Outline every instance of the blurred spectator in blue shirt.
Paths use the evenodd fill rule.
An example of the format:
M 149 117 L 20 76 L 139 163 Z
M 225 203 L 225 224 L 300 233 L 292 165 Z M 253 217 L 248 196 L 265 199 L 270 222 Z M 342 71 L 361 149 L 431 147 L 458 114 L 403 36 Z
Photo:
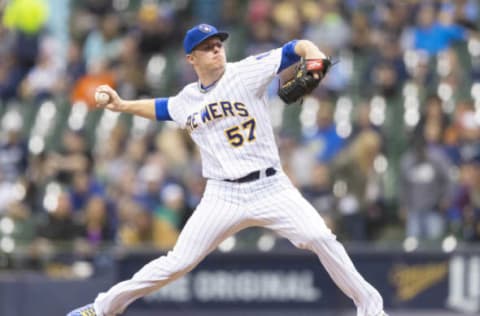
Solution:
M 435 55 L 449 47 L 454 41 L 463 40 L 466 38 L 466 32 L 464 28 L 454 24 L 442 24 L 436 17 L 436 10 L 434 6 L 430 4 L 425 5 L 421 5 L 418 14 L 417 26 L 413 29 L 414 49 L 423 50 L 427 52 L 431 55 Z
M 333 119 L 333 104 L 329 101 L 322 101 L 317 114 L 317 121 L 316 128 L 311 135 L 306 135 L 306 142 L 312 151 L 313 150 L 318 161 L 328 163 L 339 153 L 346 143 L 346 140 L 337 133 L 337 127 Z
M 79 171 L 74 173 L 71 184 L 71 189 L 69 193 L 71 203 L 73 211 L 77 212 L 85 208 L 90 199 L 95 196 L 104 196 L 104 189 L 102 185 L 95 179 L 94 175 L 87 172 L 83 172 Z
M 12 129 L 6 130 L 6 134 L 3 139 L 0 139 L 0 172 L 3 176 L 3 181 L 13 182 L 19 179 L 26 171 L 28 162 L 28 150 L 26 141 L 22 138 L 20 129 Z

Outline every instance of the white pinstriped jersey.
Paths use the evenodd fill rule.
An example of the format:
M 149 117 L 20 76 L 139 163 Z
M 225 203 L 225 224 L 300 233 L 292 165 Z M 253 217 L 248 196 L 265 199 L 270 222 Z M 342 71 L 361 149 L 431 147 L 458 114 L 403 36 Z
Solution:
M 213 87 L 207 91 L 202 91 L 197 83 L 188 84 L 180 93 L 168 99 L 168 110 L 171 118 L 183 128 L 187 128 L 190 132 L 192 138 L 199 148 L 201 154 L 204 177 L 214 179 L 232 179 L 239 178 L 253 171 L 270 167 L 280 168 L 280 161 L 267 108 L 266 88 L 275 76 L 280 66 L 282 55 L 282 49 L 278 48 L 262 54 L 249 57 L 234 63 L 227 63 L 225 73 Z

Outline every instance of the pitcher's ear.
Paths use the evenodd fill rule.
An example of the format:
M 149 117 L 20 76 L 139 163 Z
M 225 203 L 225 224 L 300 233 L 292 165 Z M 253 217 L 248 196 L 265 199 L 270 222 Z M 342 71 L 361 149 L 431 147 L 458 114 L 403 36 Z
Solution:
M 194 54 L 187 54 L 186 57 L 187 62 L 191 64 L 193 64 L 195 59 L 195 58 Z

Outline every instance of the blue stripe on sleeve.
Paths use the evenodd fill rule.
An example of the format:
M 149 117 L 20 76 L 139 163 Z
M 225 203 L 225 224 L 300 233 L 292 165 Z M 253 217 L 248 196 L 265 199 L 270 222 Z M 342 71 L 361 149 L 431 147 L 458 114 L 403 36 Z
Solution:
M 156 119 L 159 121 L 172 120 L 172 119 L 168 111 L 168 98 L 156 98 L 155 101 L 155 111 Z
M 295 51 L 295 47 L 298 41 L 297 40 L 293 40 L 283 45 L 285 46 L 282 47 L 282 52 L 281 63 L 277 73 L 279 73 L 286 68 L 299 61 L 301 57 L 296 54 Z

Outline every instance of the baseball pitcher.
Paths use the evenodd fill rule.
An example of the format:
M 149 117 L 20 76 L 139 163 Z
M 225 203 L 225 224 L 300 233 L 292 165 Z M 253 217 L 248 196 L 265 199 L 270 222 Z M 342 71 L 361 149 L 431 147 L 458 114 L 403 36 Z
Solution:
M 342 245 L 336 240 L 336 236 L 328 229 L 320 215 L 301 195 L 282 171 L 278 152 L 267 108 L 266 88 L 275 76 L 291 65 L 299 63 L 295 76 L 280 88 L 279 95 L 286 103 L 295 102 L 313 90 L 328 72 L 330 60 L 309 40 L 294 40 L 276 49 L 232 63 L 227 63 L 223 43 L 228 37 L 228 33 L 218 31 L 213 25 L 201 24 L 187 31 L 184 40 L 184 48 L 187 60 L 193 67 L 199 80 L 186 86 L 177 95 L 166 98 L 128 101 L 123 99 L 109 86 L 97 87 L 98 106 L 114 111 L 127 113 L 157 120 L 173 120 L 182 128 L 187 129 L 200 150 L 204 177 L 208 179 L 203 198 L 181 232 L 174 248 L 165 255 L 148 263 L 129 279 L 115 285 L 105 292 L 98 295 L 93 303 L 70 312 L 67 316 L 112 316 L 120 314 L 135 300 L 152 292 L 181 277 L 193 269 L 226 238 L 247 227 L 260 226 L 270 229 L 289 240 L 297 247 L 314 252 L 338 287 L 355 302 L 358 316 L 384 316 L 382 296 L 357 271 Z

